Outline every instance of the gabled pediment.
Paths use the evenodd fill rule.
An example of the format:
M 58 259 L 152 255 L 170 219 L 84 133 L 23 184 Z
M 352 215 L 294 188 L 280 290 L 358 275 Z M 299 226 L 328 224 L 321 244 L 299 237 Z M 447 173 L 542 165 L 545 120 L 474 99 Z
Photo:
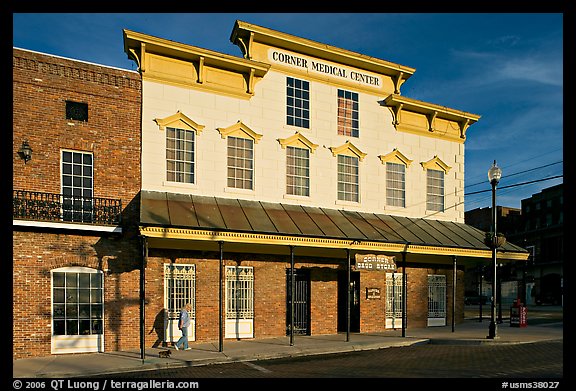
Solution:
M 163 118 L 157 118 L 153 120 L 159 125 L 160 130 L 164 130 L 169 127 L 194 131 L 198 134 L 204 129 L 205 125 L 200 125 L 179 111 L 178 110 L 176 114 Z
M 288 146 L 309 149 L 313 154 L 318 145 L 313 143 L 300 133 L 298 132 L 293 135 L 287 138 L 283 139 L 278 139 L 278 140 L 284 150 Z
M 379 157 L 381 161 L 383 164 L 387 162 L 396 163 L 402 164 L 407 167 L 411 164 L 413 160 L 408 159 L 407 157 L 395 148 L 393 151 L 385 155 L 380 155 Z
M 445 172 L 443 173 L 448 173 L 448 171 L 452 168 L 449 166 L 436 156 L 433 156 L 435 157 L 426 162 L 421 162 L 422 167 L 426 170 L 430 169 L 435 170 L 441 170 Z
M 347 140 L 344 144 L 338 147 L 331 147 L 329 148 L 335 157 L 340 154 L 341 155 L 345 155 L 358 157 L 361 162 L 367 154 L 359 150 L 358 148 L 348 141 Z
M 257 133 L 244 124 L 240 120 L 235 124 L 225 128 L 217 128 L 221 135 L 223 139 L 227 138 L 228 136 L 244 138 L 251 138 L 256 144 L 264 136 Z

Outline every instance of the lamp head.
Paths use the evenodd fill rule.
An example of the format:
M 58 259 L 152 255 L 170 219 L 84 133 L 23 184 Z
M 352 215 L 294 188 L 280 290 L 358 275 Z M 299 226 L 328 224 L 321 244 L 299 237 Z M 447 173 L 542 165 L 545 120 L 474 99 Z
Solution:
M 488 171 L 488 178 L 490 183 L 495 185 L 498 184 L 501 178 L 502 174 L 502 170 L 497 166 L 496 161 L 495 159 L 494 162 L 492 166 Z
M 24 160 L 26 164 L 32 157 L 32 149 L 29 144 L 27 140 L 24 140 L 22 144 L 18 152 L 18 153 L 23 160 Z

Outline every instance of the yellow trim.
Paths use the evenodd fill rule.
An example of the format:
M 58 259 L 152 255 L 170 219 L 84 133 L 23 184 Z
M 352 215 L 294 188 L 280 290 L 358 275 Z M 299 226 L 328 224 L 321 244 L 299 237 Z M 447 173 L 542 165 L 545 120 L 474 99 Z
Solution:
M 254 92 L 254 85 L 265 76 L 270 68 L 270 64 L 254 61 L 164 39 L 124 29 L 124 50 L 128 57 L 137 63 L 143 80 L 189 88 L 194 88 L 215 93 L 246 99 L 250 99 Z
M 288 146 L 303 148 L 308 148 L 313 154 L 318 145 L 319 144 L 314 144 L 299 132 L 294 133 L 296 134 L 284 139 L 278 139 L 279 142 L 282 148 L 284 149 Z
M 436 156 L 433 157 L 433 158 L 426 162 L 422 162 L 420 163 L 422 166 L 424 170 L 433 169 L 431 170 L 436 170 L 439 168 L 445 172 L 443 173 L 448 173 L 448 171 L 452 168 L 449 166 Z
M 379 157 L 380 159 L 383 164 L 387 162 L 397 161 L 398 162 L 405 165 L 407 167 L 414 161 L 409 159 L 408 158 L 395 148 L 393 151 L 385 155 L 380 155 Z
M 140 234 L 149 238 L 190 240 L 201 241 L 224 242 L 269 245 L 292 246 L 355 250 L 364 251 L 374 251 L 417 254 L 434 255 L 451 255 L 482 258 L 492 258 L 491 250 L 480 250 L 452 247 L 442 247 L 396 243 L 323 238 L 268 234 L 221 231 L 216 231 L 197 229 L 190 229 L 166 227 L 145 227 L 139 226 Z M 505 253 L 499 252 L 498 257 L 502 259 L 519 260 L 527 260 L 528 254 L 521 253 Z
M 217 128 L 221 135 L 221 138 L 224 139 L 229 136 L 244 138 L 250 138 L 254 140 L 254 143 L 258 143 L 263 136 L 263 135 L 257 133 L 252 130 L 244 124 L 239 120 L 237 123 L 226 128 Z
M 391 94 L 385 99 L 379 102 L 383 106 L 389 107 L 393 115 L 393 124 L 398 131 L 413 133 L 420 135 L 437 138 L 446 139 L 464 144 L 468 127 L 476 122 L 480 119 L 479 115 L 461 111 L 438 105 L 409 98 L 395 94 Z
M 413 68 L 351 51 L 277 31 L 263 27 L 237 20 L 230 37 L 231 42 L 239 46 L 243 53 L 245 58 L 253 58 L 253 42 L 289 50 L 321 59 L 325 59 L 358 68 L 393 77 L 397 88 L 415 72 L 415 68 Z
M 351 156 L 357 156 L 361 162 L 367 154 L 359 150 L 358 148 L 348 141 L 347 140 L 344 144 L 338 147 L 331 147 L 329 148 L 333 154 L 334 158 L 335 157 L 340 154 Z
M 159 125 L 160 130 L 165 130 L 166 127 L 171 127 L 188 130 L 194 131 L 199 135 L 206 126 L 197 124 L 197 123 L 179 111 L 176 113 L 168 117 L 162 118 L 157 118 L 153 120 Z

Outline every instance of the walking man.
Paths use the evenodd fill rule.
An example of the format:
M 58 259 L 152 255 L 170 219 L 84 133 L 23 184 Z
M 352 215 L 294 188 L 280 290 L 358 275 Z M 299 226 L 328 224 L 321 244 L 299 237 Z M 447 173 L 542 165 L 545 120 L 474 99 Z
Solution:
M 182 308 L 179 315 L 179 320 L 178 326 L 182 333 L 182 335 L 175 345 L 176 350 L 190 350 L 188 342 L 188 329 L 190 325 L 190 318 L 191 304 L 185 304 Z

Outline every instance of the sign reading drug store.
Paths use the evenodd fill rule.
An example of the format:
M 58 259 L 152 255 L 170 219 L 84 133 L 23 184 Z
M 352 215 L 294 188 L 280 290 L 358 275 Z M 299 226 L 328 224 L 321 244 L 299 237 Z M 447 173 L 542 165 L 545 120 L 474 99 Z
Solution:
M 370 254 L 355 254 L 355 262 L 356 270 L 360 271 L 361 270 L 377 271 L 392 272 L 396 271 L 397 267 L 395 261 L 395 257 L 393 256 L 380 255 Z

